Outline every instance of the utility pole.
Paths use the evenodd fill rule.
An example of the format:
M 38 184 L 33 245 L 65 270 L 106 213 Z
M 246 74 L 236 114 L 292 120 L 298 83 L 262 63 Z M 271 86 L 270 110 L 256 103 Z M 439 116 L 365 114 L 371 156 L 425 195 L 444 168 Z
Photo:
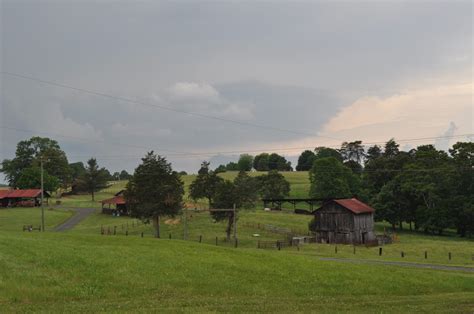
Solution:
M 233 204 L 233 217 L 234 233 L 234 239 L 237 240 L 237 229 L 236 212 L 236 206 L 237 205 Z
M 44 211 L 44 194 L 43 189 L 44 191 L 43 165 L 43 159 L 42 156 L 40 160 L 41 170 L 41 228 L 43 233 L 45 230 Z

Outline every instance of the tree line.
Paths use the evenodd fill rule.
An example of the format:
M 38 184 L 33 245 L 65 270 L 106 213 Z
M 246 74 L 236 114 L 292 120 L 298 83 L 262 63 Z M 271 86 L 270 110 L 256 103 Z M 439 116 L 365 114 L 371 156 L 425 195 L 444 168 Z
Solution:
M 237 162 L 230 162 L 225 165 L 219 165 L 215 170 L 216 172 L 235 171 L 251 171 L 253 168 L 257 171 L 269 171 L 273 170 L 282 171 L 293 171 L 291 164 L 285 157 L 280 155 L 276 153 L 262 153 L 254 156 L 247 154 L 241 154 Z
M 389 222 L 393 228 L 403 229 L 404 223 L 411 230 L 421 230 L 425 232 L 441 234 L 448 229 L 455 229 L 460 236 L 474 235 L 474 142 L 459 142 L 453 145 L 449 152 L 438 150 L 432 145 L 422 145 L 408 151 L 401 151 L 398 144 L 392 138 L 382 147 L 375 145 L 365 149 L 360 141 L 342 143 L 341 149 L 318 148 L 313 152 L 305 152 L 299 157 L 306 160 L 305 164 L 312 164 L 309 173 L 311 183 L 310 196 L 320 198 L 337 198 L 356 197 L 376 207 L 376 220 Z
M 389 222 L 393 228 L 403 229 L 404 225 L 411 229 L 441 234 L 448 229 L 455 229 L 460 236 L 472 236 L 474 232 L 474 142 L 458 142 L 447 152 L 437 149 L 432 145 L 422 145 L 408 151 L 399 150 L 399 144 L 392 139 L 381 146 L 376 145 L 365 148 L 361 141 L 344 142 L 339 149 L 318 146 L 314 151 L 304 151 L 298 158 L 297 170 L 308 170 L 310 185 L 309 197 L 325 199 L 356 197 L 376 207 L 376 220 Z M 94 198 L 94 192 L 104 188 L 110 179 L 128 179 L 127 192 L 137 217 L 146 217 L 140 214 L 141 208 L 160 213 L 157 203 L 166 209 L 169 204 L 177 208 L 183 197 L 175 194 L 182 190 L 181 174 L 171 169 L 171 165 L 162 157 L 149 153 L 131 176 L 125 172 L 112 175 L 104 168 L 99 167 L 96 160 L 92 157 L 85 166 L 81 163 L 68 163 L 66 155 L 56 141 L 46 138 L 35 137 L 18 143 L 15 158 L 3 160 L 1 170 L 12 188 L 40 188 L 40 163 L 43 159 L 45 190 L 53 191 L 59 188 L 89 192 Z M 290 185 L 278 171 L 288 169 L 292 165 L 281 156 L 263 153 L 256 156 L 242 155 L 237 164 L 241 164 L 239 175 L 231 182 L 218 176 L 220 169 L 211 170 L 208 162 L 203 163 L 194 182 L 190 185 L 190 196 L 195 200 L 206 199 L 211 207 L 224 207 L 229 208 L 235 204 L 240 208 L 253 206 L 258 198 L 282 198 L 289 195 Z M 251 169 L 268 169 L 269 173 L 256 177 L 251 177 L 245 172 Z M 214 219 L 231 221 L 228 213 L 213 213 Z M 168 179 L 175 185 L 163 186 L 163 193 L 154 192 Z M 141 184 L 147 188 L 149 193 L 141 194 Z M 147 170 L 153 164 L 155 173 Z M 228 225 L 228 234 L 233 226 Z M 279 165 L 275 170 L 272 165 Z
M 283 198 L 289 195 L 290 189 L 290 185 L 283 175 L 274 170 L 270 171 L 266 174 L 255 177 L 250 177 L 246 171 L 240 171 L 233 181 L 223 179 L 218 175 L 219 171 L 214 171 L 210 170 L 210 162 L 204 161 L 201 166 L 195 179 L 191 184 L 189 190 L 189 194 L 192 199 L 196 201 L 203 199 L 207 200 L 209 208 L 231 209 L 234 205 L 237 208 L 253 208 L 259 198 Z M 227 221 L 226 233 L 228 241 L 233 227 L 234 216 L 234 212 L 211 212 L 212 218 L 216 221 Z
M 62 150 L 57 141 L 48 138 L 38 137 L 29 138 L 31 139 L 20 141 L 17 145 L 14 159 L 4 159 L 1 163 L 1 171 L 5 176 L 9 186 L 13 188 L 27 189 L 41 187 L 41 160 L 43 163 L 43 175 L 44 189 L 51 192 L 61 190 L 74 194 L 81 193 L 90 193 L 94 201 L 94 192 L 106 187 L 109 181 L 124 180 L 130 179 L 131 175 L 125 170 L 111 174 L 105 167 L 99 167 L 95 158 L 89 159 L 86 164 L 82 162 L 69 163 L 65 152 Z

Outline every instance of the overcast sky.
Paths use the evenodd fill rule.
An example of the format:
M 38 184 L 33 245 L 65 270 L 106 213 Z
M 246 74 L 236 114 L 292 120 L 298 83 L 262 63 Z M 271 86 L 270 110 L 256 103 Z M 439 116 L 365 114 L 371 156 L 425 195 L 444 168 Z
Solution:
M 4 71 L 134 100 L 141 104 L 113 99 L 2 74 L 1 78 L 0 123 L 0 159 L 13 157 L 16 143 L 33 135 L 29 130 L 57 139 L 72 161 L 86 161 L 88 157 L 96 156 L 100 164 L 114 171 L 126 169 L 132 172 L 146 151 L 152 149 L 167 156 L 177 170 L 196 171 L 202 159 L 212 159 L 215 166 L 239 153 L 216 154 L 222 152 L 288 149 L 279 151 L 293 159 L 305 147 L 341 145 L 342 140 L 385 141 L 391 138 L 404 139 L 473 133 L 473 1 L 345 1 L 290 1 L 220 1 L 49 1 L 3 0 L 1 4 L 1 67 Z M 158 108 L 165 107 L 275 128 L 260 128 L 166 110 Z M 408 148 L 423 143 L 434 143 L 443 150 L 454 142 L 445 140 L 405 141 L 401 146 Z M 180 155 L 182 151 L 204 155 Z

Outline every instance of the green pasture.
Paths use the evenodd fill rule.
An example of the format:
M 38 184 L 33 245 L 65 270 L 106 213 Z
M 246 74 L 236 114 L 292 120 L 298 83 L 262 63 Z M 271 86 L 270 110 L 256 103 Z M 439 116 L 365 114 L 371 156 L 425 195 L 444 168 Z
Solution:
M 41 209 L 37 207 L 35 208 L 0 208 L 0 231 L 22 231 L 23 225 L 32 225 L 36 228 L 41 225 Z M 52 229 L 56 226 L 69 218 L 73 215 L 73 212 L 68 210 L 52 208 L 46 207 L 44 211 L 45 217 L 45 228 L 47 231 Z
M 3 312 L 192 312 L 281 312 L 310 311 L 331 313 L 336 312 L 382 312 L 469 313 L 474 305 L 474 274 L 372 265 L 358 265 L 321 261 L 313 256 L 295 254 L 289 251 L 272 251 L 249 249 L 236 249 L 186 241 L 132 237 L 106 237 L 98 235 L 66 233 L 12 233 L 0 231 L 0 305 Z
M 61 202 L 61 206 L 82 207 L 100 208 L 100 201 L 109 198 L 113 197 L 115 193 L 125 188 L 127 181 L 120 181 L 116 182 L 111 182 L 111 185 L 107 188 L 96 193 L 94 203 L 91 199 L 91 195 L 86 194 L 78 195 L 63 196 L 60 200 Z M 290 197 L 308 197 L 310 183 L 309 181 L 308 172 L 281 172 L 290 183 L 291 188 Z M 188 198 L 189 186 L 196 176 L 197 175 L 186 175 L 182 177 L 185 187 L 185 200 L 189 201 Z M 223 178 L 229 180 L 233 180 L 239 172 L 233 171 L 218 174 Z M 267 173 L 265 172 L 248 172 L 252 176 L 257 176 Z M 298 208 L 307 208 L 306 204 L 299 204 Z M 56 202 L 56 198 L 52 197 L 51 202 L 52 203 Z M 205 206 L 205 200 L 199 203 Z M 261 208 L 263 204 L 258 204 L 259 208 Z
M 336 245 L 311 244 L 275 249 L 257 249 L 257 242 L 283 240 L 286 235 L 271 231 L 269 227 L 288 229 L 299 235 L 307 235 L 310 216 L 292 214 L 291 210 L 279 212 L 264 212 L 260 206 L 252 210 L 240 210 L 238 217 L 238 249 L 225 242 L 225 222 L 214 222 L 208 212 L 186 210 L 188 240 L 183 242 L 184 218 L 183 214 L 173 218 L 163 218 L 161 222 L 162 239 L 153 239 L 151 226 L 128 217 L 116 217 L 101 214 L 99 202 L 91 203 L 89 195 L 62 197 L 63 210 L 53 206 L 45 209 L 46 232 L 22 232 L 22 226 L 28 224 L 39 225 L 41 217 L 40 208 L 0 208 L 0 312 L 274 312 L 359 312 L 388 313 L 413 312 L 436 313 L 470 313 L 474 307 L 474 273 L 422 269 L 383 265 L 353 264 L 319 260 L 323 257 L 332 257 L 368 260 L 409 262 L 474 267 L 474 240 L 450 236 L 434 236 L 408 231 L 397 233 L 397 242 L 382 247 L 382 256 L 379 256 L 379 247 L 356 246 L 344 245 Z M 68 232 L 52 232 L 53 228 L 73 215 L 69 207 L 96 207 L 96 211 Z M 284 173 L 292 185 L 292 197 L 305 197 L 309 188 L 307 173 Z M 96 200 L 107 199 L 126 186 L 123 180 L 96 194 Z M 101 229 L 113 232 L 115 226 L 117 235 L 100 235 Z M 382 233 L 387 224 L 376 223 L 377 232 Z M 194 176 L 184 176 L 183 180 L 188 187 Z M 231 180 L 237 174 L 228 172 L 221 175 Z M 426 250 L 429 258 L 423 257 Z

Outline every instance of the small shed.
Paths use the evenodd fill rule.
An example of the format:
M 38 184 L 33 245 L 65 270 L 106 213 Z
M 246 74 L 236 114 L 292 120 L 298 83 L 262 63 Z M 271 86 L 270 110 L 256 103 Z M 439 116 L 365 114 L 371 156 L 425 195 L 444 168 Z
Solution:
M 14 207 L 21 206 L 26 207 L 41 206 L 41 189 L 11 189 L 9 190 L 0 190 L 0 205 L 4 207 Z M 46 204 L 50 203 L 49 202 L 50 194 L 44 190 L 43 194 Z
M 334 199 L 326 202 L 319 208 L 313 212 L 315 216 L 315 225 L 314 230 L 316 234 L 316 241 L 320 243 L 366 244 L 369 244 L 376 241 L 374 230 L 374 209 L 368 205 L 355 198 L 349 199 Z
M 107 199 L 101 201 L 102 207 L 102 213 L 106 214 L 121 215 L 128 215 L 128 212 L 125 199 L 123 195 L 124 190 L 122 190 L 117 193 L 116 193 L 114 197 Z

